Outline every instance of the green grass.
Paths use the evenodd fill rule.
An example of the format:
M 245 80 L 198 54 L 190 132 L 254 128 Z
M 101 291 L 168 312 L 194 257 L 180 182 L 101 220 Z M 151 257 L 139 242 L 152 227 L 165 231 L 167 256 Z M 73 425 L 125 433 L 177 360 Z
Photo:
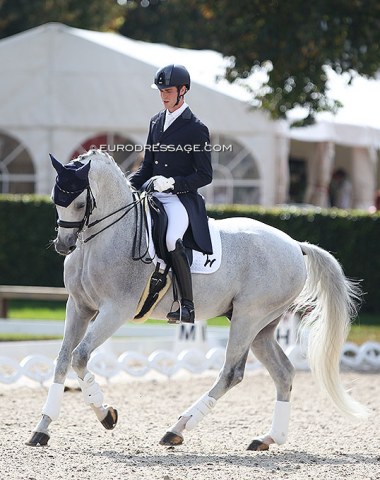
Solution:
M 9 306 L 8 315 L 10 319 L 51 320 L 65 320 L 65 302 L 59 302 L 20 300 L 11 300 Z M 229 321 L 224 317 L 219 317 L 208 320 L 208 325 L 217 326 L 229 326 Z M 158 320 L 149 320 L 145 323 L 156 324 L 162 324 L 162 321 Z
M 380 325 L 352 325 L 348 338 L 348 341 L 355 343 L 360 345 L 368 341 L 372 341 L 380 343 Z
M 347 340 L 353 342 L 359 345 L 365 342 L 370 341 L 374 341 L 380 343 L 380 314 L 373 314 L 361 313 L 355 321 L 352 326 Z
M 27 319 L 50 320 L 65 320 L 65 302 L 53 301 L 44 301 L 22 300 L 10 300 L 8 308 L 8 317 L 16 319 Z
M 20 319 L 57 320 L 64 320 L 65 316 L 65 302 L 59 302 L 35 301 L 21 300 L 12 300 L 9 305 L 9 318 Z M 358 318 L 353 325 L 349 335 L 348 340 L 358 344 L 361 344 L 367 341 L 375 341 L 380 343 L 380 314 L 370 314 L 362 313 Z M 208 320 L 208 325 L 213 326 L 229 326 L 229 321 L 224 317 L 219 317 Z M 26 338 L 25 336 L 11 335 L 0 335 L 0 341 L 21 340 Z M 145 323 L 152 324 L 162 324 L 162 321 L 149 320 Z M 28 336 L 27 339 L 35 340 L 36 338 Z M 51 337 L 43 337 L 46 339 Z
M 30 341 L 51 340 L 60 340 L 63 338 L 59 336 L 47 336 L 35 335 L 19 334 L 15 334 L 7 333 L 5 334 L 0 334 L 0 342 L 24 341 Z

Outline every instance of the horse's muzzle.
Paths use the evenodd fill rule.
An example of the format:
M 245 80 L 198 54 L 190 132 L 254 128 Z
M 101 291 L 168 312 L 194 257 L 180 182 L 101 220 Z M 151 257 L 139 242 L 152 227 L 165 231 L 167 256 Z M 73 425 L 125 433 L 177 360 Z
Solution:
M 73 252 L 76 248 L 76 236 L 74 241 L 72 242 L 63 242 L 57 237 L 54 241 L 54 246 L 57 253 L 63 256 L 66 256 Z

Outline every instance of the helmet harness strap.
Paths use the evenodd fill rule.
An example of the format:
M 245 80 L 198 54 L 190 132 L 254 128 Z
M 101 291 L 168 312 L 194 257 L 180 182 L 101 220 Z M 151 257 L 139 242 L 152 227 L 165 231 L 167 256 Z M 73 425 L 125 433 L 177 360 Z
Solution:
M 177 106 L 181 99 L 182 98 L 184 97 L 185 93 L 187 93 L 187 89 L 185 85 L 185 91 L 184 94 L 181 95 L 180 92 L 182 88 L 184 85 L 180 85 L 182 86 L 177 86 L 177 100 L 174 106 Z

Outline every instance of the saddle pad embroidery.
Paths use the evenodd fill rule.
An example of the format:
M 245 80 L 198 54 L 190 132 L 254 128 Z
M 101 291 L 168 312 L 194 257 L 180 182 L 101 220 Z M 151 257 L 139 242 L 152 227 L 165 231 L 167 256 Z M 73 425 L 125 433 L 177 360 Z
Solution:
M 215 220 L 210 218 L 209 221 L 209 228 L 213 251 L 213 255 L 207 255 L 197 251 L 193 250 L 193 262 L 191 268 L 191 273 L 204 274 L 208 274 L 215 273 L 219 268 L 221 264 L 222 252 L 220 232 L 216 227 Z M 149 250 L 149 254 L 155 265 L 159 262 L 161 269 L 164 269 L 166 265 L 164 261 L 156 257 L 153 241 L 152 241 L 150 233 Z M 147 209 L 148 230 L 151 232 L 151 218 L 149 210 Z

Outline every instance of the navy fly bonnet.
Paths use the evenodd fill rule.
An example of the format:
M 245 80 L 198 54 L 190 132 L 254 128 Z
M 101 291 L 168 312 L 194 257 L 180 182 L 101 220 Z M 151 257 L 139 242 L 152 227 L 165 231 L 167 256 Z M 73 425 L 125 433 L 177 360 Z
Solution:
M 59 161 L 55 159 L 53 155 L 49 154 L 53 166 L 57 172 L 56 182 L 53 193 L 53 200 L 55 204 L 64 207 L 68 207 L 83 191 L 89 187 L 89 182 L 88 175 L 91 161 L 84 165 L 78 161 L 73 161 L 66 165 L 62 165 Z

